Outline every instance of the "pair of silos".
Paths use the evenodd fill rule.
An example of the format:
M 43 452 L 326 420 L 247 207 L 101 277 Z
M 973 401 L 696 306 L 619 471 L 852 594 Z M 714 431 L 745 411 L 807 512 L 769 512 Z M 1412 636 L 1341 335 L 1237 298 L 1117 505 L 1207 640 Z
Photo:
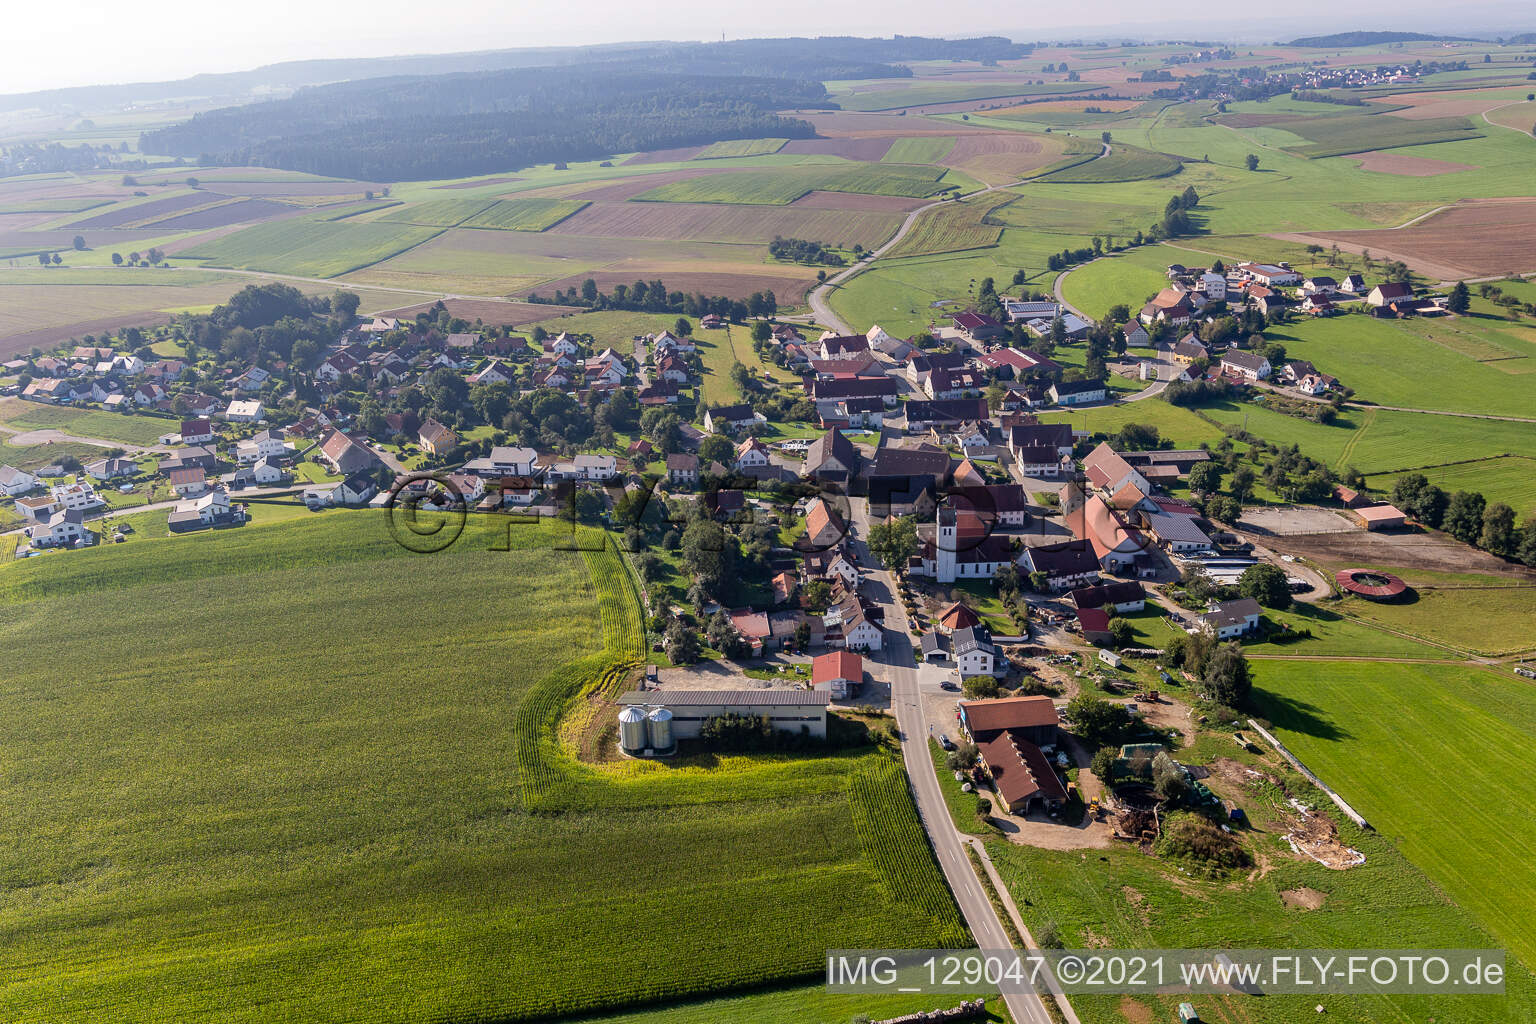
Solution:
M 674 744 L 672 725 L 673 714 L 665 707 L 655 707 L 647 711 L 640 706 L 630 705 L 619 712 L 620 745 L 625 753 L 637 755 L 648 749 L 659 752 L 671 750 Z

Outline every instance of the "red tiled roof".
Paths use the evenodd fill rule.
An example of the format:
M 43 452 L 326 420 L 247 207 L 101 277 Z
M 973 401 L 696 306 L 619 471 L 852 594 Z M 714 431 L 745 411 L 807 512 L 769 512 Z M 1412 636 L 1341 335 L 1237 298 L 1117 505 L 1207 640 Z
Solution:
M 863 658 L 855 652 L 846 650 L 838 650 L 821 655 L 814 659 L 812 665 L 812 682 L 816 685 L 836 679 L 842 679 L 858 682 L 862 680 L 863 672 Z

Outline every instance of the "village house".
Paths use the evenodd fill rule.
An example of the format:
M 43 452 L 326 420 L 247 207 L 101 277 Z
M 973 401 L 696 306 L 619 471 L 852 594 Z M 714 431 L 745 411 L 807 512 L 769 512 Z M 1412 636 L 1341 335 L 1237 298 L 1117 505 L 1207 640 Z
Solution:
M 846 593 L 839 602 L 829 609 L 824 619 L 827 629 L 827 643 L 832 646 L 855 650 L 877 651 L 882 649 L 883 631 L 873 615 L 877 608 L 867 604 L 855 593 Z
M 1048 587 L 1054 591 L 1068 590 L 1095 582 L 1099 579 L 1100 565 L 1092 545 L 1085 540 L 1074 540 L 1047 545 L 1025 547 L 1021 561 L 1028 573 L 1042 572 Z
M 721 434 L 747 428 L 759 422 L 758 417 L 749 405 L 739 404 L 706 410 L 703 420 L 705 430 L 714 434 Z
M 1270 376 L 1272 367 L 1266 357 L 1255 353 L 1230 349 L 1222 356 L 1220 366 L 1223 371 L 1251 380 L 1264 380 Z
M 802 469 L 802 476 L 825 482 L 845 484 L 856 476 L 859 464 L 859 456 L 852 442 L 837 429 L 831 429 L 811 443 L 807 450 Z
M 91 535 L 83 526 L 83 512 L 75 507 L 54 510 L 27 529 L 27 536 L 34 547 L 64 547 L 86 543 Z
M 262 402 L 253 400 L 235 400 L 230 403 L 224 414 L 226 420 L 232 422 L 258 422 L 263 418 L 264 410 Z
M 807 508 L 805 527 L 805 539 L 813 550 L 825 550 L 841 543 L 848 536 L 848 529 L 840 514 L 825 499 L 814 499 Z
M 139 468 L 137 464 L 131 460 L 113 457 L 96 460 L 84 466 L 85 473 L 93 479 L 100 481 L 107 481 L 137 475 Z
M 1239 275 L 1268 287 L 1295 286 L 1302 282 L 1302 275 L 1290 268 L 1288 264 L 1266 264 L 1246 262 L 1240 264 L 1237 268 Z
M 851 650 L 831 651 L 812 660 L 812 684 L 814 690 L 828 692 L 833 700 L 843 700 L 857 693 L 863 681 L 863 657 Z
M 532 477 L 540 469 L 538 453 L 530 447 L 494 446 L 488 456 L 471 460 L 464 465 L 463 471 L 494 477 L 501 476 Z
M 183 419 L 180 428 L 180 439 L 182 444 L 193 445 L 202 444 L 213 440 L 215 436 L 211 420 L 207 418 Z
M 996 676 L 1006 671 L 1007 662 L 993 642 L 990 632 L 983 624 L 955 630 L 950 637 L 950 647 L 951 655 L 962 679 L 980 676 Z
M 458 443 L 458 435 L 445 425 L 433 418 L 430 418 L 419 426 L 418 441 L 422 449 L 436 456 L 446 456 Z
M 514 379 L 514 371 L 498 360 L 493 358 L 466 379 L 470 385 L 499 383 L 510 385 Z
M 674 453 L 666 456 L 666 470 L 669 484 L 680 487 L 695 487 L 699 484 L 700 470 L 700 462 L 698 456 L 685 453 Z
M 759 438 L 749 437 L 737 445 L 734 465 L 737 470 L 748 473 L 765 469 L 771 465 L 770 450 Z
M 202 468 L 193 467 L 171 470 L 168 475 L 171 487 L 179 497 L 186 498 L 195 497 L 204 493 L 208 488 L 206 473 Z
M 6 496 L 13 497 L 23 494 L 40 485 L 40 481 L 36 476 L 7 465 L 0 465 L 0 489 Z
M 167 520 L 169 529 L 176 533 L 244 523 L 246 510 L 245 506 L 231 503 L 227 493 L 223 488 L 217 488 L 195 499 L 179 502 L 168 514 Z
M 1257 630 L 1262 612 L 1258 602 L 1250 597 L 1219 603 L 1199 617 L 1201 628 L 1213 633 L 1219 640 L 1250 634 Z
M 49 489 L 54 501 L 64 509 L 88 512 L 104 507 L 106 503 L 96 492 L 91 484 L 81 481 L 70 483 L 58 484 Z
M 1102 381 L 1080 380 L 1082 381 L 1065 381 L 1053 383 L 1048 390 L 1048 394 L 1056 404 L 1064 406 L 1073 406 L 1105 401 L 1107 396 L 1106 384 Z
M 838 335 L 827 332 L 819 340 L 819 357 L 824 360 L 837 359 L 869 351 L 871 341 L 864 335 Z
M 338 430 L 332 429 L 321 442 L 318 451 L 320 457 L 332 468 L 333 472 L 346 476 L 371 471 L 382 464 L 377 456 L 369 449 Z
M 1413 298 L 1413 289 L 1409 284 L 1398 282 L 1385 282 L 1372 288 L 1366 296 L 1366 301 L 1370 306 L 1379 308 L 1384 307 Z
M 1101 609 L 1118 614 L 1123 614 L 1142 611 L 1145 607 L 1146 591 L 1142 584 L 1136 581 L 1115 581 L 1070 591 L 1069 597 L 1077 609 Z
M 1015 300 L 1009 299 L 1003 301 L 1004 312 L 1010 322 L 1017 323 L 1041 319 L 1049 321 L 1060 315 L 1061 307 L 1056 302 L 1043 300 L 1035 301 Z

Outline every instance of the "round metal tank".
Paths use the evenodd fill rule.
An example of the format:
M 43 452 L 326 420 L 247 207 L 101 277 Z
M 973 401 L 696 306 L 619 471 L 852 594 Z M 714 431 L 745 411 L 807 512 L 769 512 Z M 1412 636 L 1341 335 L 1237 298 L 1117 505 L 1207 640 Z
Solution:
M 635 706 L 629 706 L 621 710 L 618 715 L 621 748 L 627 753 L 638 753 L 647 747 L 647 733 L 645 710 Z
M 659 751 L 670 750 L 673 746 L 672 723 L 673 715 L 667 708 L 654 708 L 648 715 L 649 746 Z

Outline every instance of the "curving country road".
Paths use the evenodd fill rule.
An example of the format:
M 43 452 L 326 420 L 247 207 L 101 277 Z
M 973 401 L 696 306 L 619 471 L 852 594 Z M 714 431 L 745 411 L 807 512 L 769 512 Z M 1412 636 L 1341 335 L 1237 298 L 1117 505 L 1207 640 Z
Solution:
M 853 333 L 848 325 L 832 311 L 826 300 L 831 291 L 869 269 L 875 261 L 893 249 L 911 230 L 919 216 L 928 211 L 941 207 L 955 200 L 937 200 L 916 208 L 908 213 L 894 235 L 861 259 L 837 274 L 830 277 L 807 294 L 807 301 L 815 321 L 838 334 Z M 1032 178 L 993 185 L 962 195 L 959 199 L 966 199 L 1027 184 Z M 1105 158 L 1112 148 L 1106 142 L 1095 160 Z

